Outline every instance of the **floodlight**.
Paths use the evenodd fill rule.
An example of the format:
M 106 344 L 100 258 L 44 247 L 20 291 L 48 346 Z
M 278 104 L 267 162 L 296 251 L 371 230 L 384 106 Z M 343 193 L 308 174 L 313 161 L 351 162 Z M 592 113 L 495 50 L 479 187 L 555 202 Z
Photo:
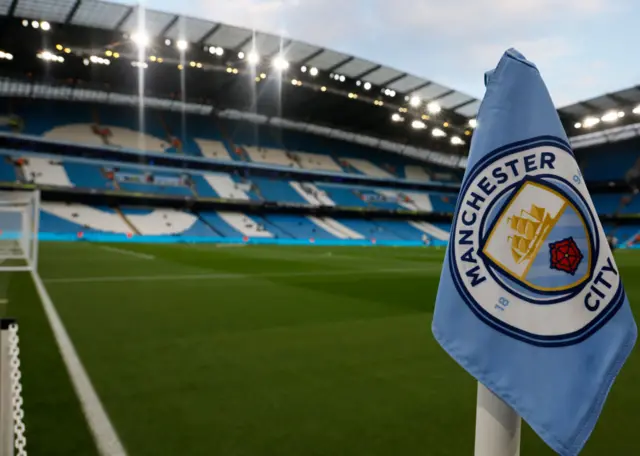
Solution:
M 292 79 L 291 83 L 294 85 L 298 85 L 297 84 L 298 81 L 296 79 Z
M 40 25 L 39 22 L 34 20 L 34 21 L 31 22 L 31 24 L 34 29 L 38 29 Z
M 63 63 L 65 59 L 63 58 L 65 57 L 59 56 L 58 55 L 57 60 L 59 63 Z
M 243 59 L 245 58 L 245 53 L 241 51 L 241 52 L 238 53 L 238 58 L 242 60 Z
M 582 123 L 583 127 L 588 128 L 590 128 L 596 125 L 600 122 L 600 119 L 595 117 L 588 117 L 584 119 Z
M 29 25 L 29 21 L 27 19 L 23 19 L 22 22 L 23 27 L 28 27 Z
M 240 71 L 236 68 L 235 68 L 232 70 L 233 74 L 238 74 L 239 72 Z
M 253 65 L 257 65 L 260 61 L 260 57 L 259 56 L 255 51 L 251 51 L 247 56 L 247 60 L 249 64 Z
M 176 43 L 176 47 L 181 51 L 184 51 L 188 48 L 188 44 L 186 40 L 178 40 Z
M 13 55 L 10 53 L 5 53 L 5 59 L 10 60 L 10 61 L 13 60 Z
M 132 40 L 137 46 L 142 47 L 147 47 L 149 44 L 149 36 L 143 31 L 137 31 L 130 36 Z
M 391 120 L 395 122 L 400 122 L 404 120 L 404 119 L 400 114 L 396 113 L 395 113 L 391 116 Z
M 472 128 L 476 128 L 477 126 L 477 119 L 473 118 L 468 121 L 468 125 Z
M 49 31 L 51 27 L 49 23 L 50 22 L 45 21 L 41 21 L 43 22 L 40 22 L 40 28 L 44 31 Z
M 172 43 L 170 39 L 165 39 L 165 45 L 167 46 L 171 46 Z
M 209 53 L 213 55 L 216 53 L 217 48 L 213 46 L 212 46 L 208 48 Z
M 64 48 L 64 52 L 68 54 L 71 52 L 71 49 L 67 47 L 68 48 Z
M 413 120 L 411 126 L 415 129 L 424 129 L 426 128 L 426 124 L 420 120 Z
M 63 46 L 61 44 L 57 44 L 56 47 L 56 49 L 60 51 L 63 50 Z
M 224 53 L 224 49 L 222 47 L 218 47 L 215 52 L 217 56 L 222 56 Z
M 432 114 L 436 114 L 440 112 L 441 110 L 441 108 L 439 104 L 435 102 L 431 102 L 427 104 L 427 111 Z
M 282 56 L 278 56 L 273 59 L 272 64 L 273 67 L 280 71 L 284 71 L 288 69 L 289 67 L 289 62 L 285 60 Z
M 307 68 L 306 66 L 302 66 L 301 68 L 301 72 L 305 73 L 307 72 Z
M 340 75 L 339 74 L 335 74 L 334 77 L 334 78 L 337 82 L 340 78 Z
M 435 137 L 445 137 L 446 135 L 446 133 L 442 130 L 438 128 L 434 128 L 432 131 L 432 135 Z
M 328 89 L 324 86 L 322 86 L 321 89 L 322 92 L 326 92 L 327 90 Z M 639 111 L 640 113 L 640 110 Z
M 197 68 L 201 68 L 203 67 L 202 63 L 198 62 L 196 65 Z
M 53 56 L 53 54 L 52 53 L 48 51 L 43 51 L 41 55 L 43 60 L 51 60 Z
M 390 97 L 395 97 L 396 95 L 396 91 L 394 90 L 390 90 Z
M 372 86 L 370 82 L 365 82 L 363 87 L 364 87 L 365 90 L 370 90 Z
M 618 111 L 617 115 L 619 119 L 620 118 L 623 118 L 625 115 L 626 114 L 622 111 Z
M 344 75 L 341 75 L 339 78 L 340 82 L 345 82 L 346 78 Z
M 85 58 L 84 60 L 83 58 L 83 64 L 86 66 L 88 66 L 90 63 L 89 59 Z
M 576 129 L 580 129 L 582 126 L 583 125 L 579 122 L 576 122 L 574 125 L 574 126 Z
M 416 108 L 420 105 L 421 101 L 421 99 L 417 96 L 412 96 L 409 102 L 412 107 Z
M 312 67 L 309 71 L 309 74 L 314 77 L 318 75 L 318 69 L 316 67 Z
M 105 55 L 109 57 L 113 55 L 113 52 L 110 50 L 106 50 L 105 53 Z
M 457 136 L 453 136 L 451 139 L 451 144 L 454 145 L 463 145 L 464 143 L 464 142 L 461 138 Z
M 359 79 L 357 82 L 356 80 L 356 84 L 359 88 L 360 87 L 362 83 Z
M 604 122 L 610 123 L 614 122 L 618 120 L 618 116 L 616 111 L 609 111 L 602 116 L 601 119 Z
M 637 115 L 639 115 L 640 113 L 640 105 L 636 106 L 632 111 L 632 113 L 633 113 Z
M 98 63 L 98 57 L 94 55 L 91 55 L 89 59 L 91 63 Z
M 265 73 L 261 73 L 259 77 L 261 78 L 259 79 L 266 79 L 267 75 Z

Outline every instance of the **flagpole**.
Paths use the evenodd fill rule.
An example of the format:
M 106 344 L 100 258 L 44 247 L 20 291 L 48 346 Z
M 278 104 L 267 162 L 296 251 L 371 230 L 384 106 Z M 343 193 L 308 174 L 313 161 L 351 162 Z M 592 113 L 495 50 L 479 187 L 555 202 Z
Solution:
M 521 419 L 513 409 L 482 384 L 478 383 L 476 418 L 475 456 L 520 456 Z

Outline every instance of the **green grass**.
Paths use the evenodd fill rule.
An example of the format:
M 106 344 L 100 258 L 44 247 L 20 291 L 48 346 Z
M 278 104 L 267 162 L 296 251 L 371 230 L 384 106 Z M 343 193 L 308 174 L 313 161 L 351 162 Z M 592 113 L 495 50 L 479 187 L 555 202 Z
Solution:
M 40 272 L 98 393 L 130 455 L 314 456 L 469 455 L 473 450 L 476 384 L 432 339 L 430 326 L 443 253 L 434 249 L 281 247 L 218 248 L 214 246 L 121 245 L 112 247 L 153 255 L 154 259 L 138 258 L 92 244 L 42 244 Z M 14 276 L 10 286 L 9 313 L 20 317 L 23 349 L 25 397 L 30 454 L 96 454 L 37 298 L 26 276 Z M 583 455 L 640 454 L 636 423 L 640 404 L 640 361 L 633 355 L 615 384 L 600 421 Z M 622 251 L 617 257 L 631 302 L 640 301 L 640 255 Z M 522 455 L 550 455 L 554 454 L 528 428 L 524 429 Z

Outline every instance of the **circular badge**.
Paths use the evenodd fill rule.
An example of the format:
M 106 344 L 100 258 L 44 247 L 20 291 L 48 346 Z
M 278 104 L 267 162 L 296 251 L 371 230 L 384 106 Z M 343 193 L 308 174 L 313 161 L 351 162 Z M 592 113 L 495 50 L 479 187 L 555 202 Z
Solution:
M 559 346 L 577 343 L 590 336 L 614 315 L 625 298 L 617 268 L 577 165 L 568 145 L 561 141 L 545 138 L 492 152 L 470 170 L 460 193 L 452 226 L 448 260 L 454 282 L 460 294 L 476 316 L 495 329 L 524 342 L 545 346 Z

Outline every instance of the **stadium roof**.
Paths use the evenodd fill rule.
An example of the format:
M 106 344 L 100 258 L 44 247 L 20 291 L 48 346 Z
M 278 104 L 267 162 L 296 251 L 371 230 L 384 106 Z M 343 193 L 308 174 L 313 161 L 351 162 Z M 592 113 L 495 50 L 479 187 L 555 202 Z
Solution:
M 567 131 L 572 136 L 592 132 L 602 131 L 618 126 L 640 122 L 640 85 L 611 93 L 605 94 L 558 109 L 559 113 Z
M 13 17 L 68 24 L 133 33 L 144 23 L 146 31 L 150 38 L 181 39 L 204 46 L 222 47 L 227 50 L 247 53 L 254 49 L 260 56 L 271 58 L 281 52 L 292 65 L 314 67 L 323 72 L 342 75 L 354 81 L 369 82 L 383 92 L 388 89 L 404 102 L 408 102 L 410 97 L 420 97 L 423 106 L 430 102 L 437 102 L 442 109 L 456 115 L 456 120 L 473 118 L 477 113 L 480 101 L 468 95 L 424 78 L 354 56 L 288 38 L 206 20 L 153 10 L 142 10 L 137 7 L 95 0 L 0 0 L 0 14 Z

